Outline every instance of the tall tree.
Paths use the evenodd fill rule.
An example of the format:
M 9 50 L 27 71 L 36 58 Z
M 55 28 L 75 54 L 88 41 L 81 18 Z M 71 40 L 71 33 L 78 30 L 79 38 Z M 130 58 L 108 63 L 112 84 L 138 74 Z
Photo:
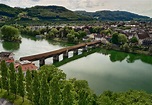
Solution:
M 74 80 L 73 78 L 72 83 L 74 84 L 74 88 L 77 94 L 76 100 L 77 99 L 79 105 L 93 105 L 95 99 L 93 94 L 88 85 L 87 81 L 83 80 Z
M 40 82 L 37 71 L 33 71 L 34 76 L 32 84 L 33 97 L 32 101 L 33 99 L 34 105 L 41 105 L 39 104 L 40 94 Z
M 50 100 L 49 87 L 49 86 L 45 72 L 44 74 L 43 72 L 40 86 L 40 105 L 49 105 Z
M 65 81 L 64 85 L 65 83 L 62 94 L 63 95 L 62 98 L 63 96 L 62 101 L 63 99 L 62 104 L 65 105 L 73 105 L 75 101 L 74 97 L 75 99 L 74 95 L 75 97 L 74 90 L 72 83 L 68 82 L 70 81 Z
M 4 60 L 1 62 L 1 68 L 2 82 L 2 88 L 7 90 L 7 91 L 9 95 L 10 89 L 10 78 L 9 69 L 8 69 L 6 64 Z
M 60 90 L 61 85 L 59 81 L 55 76 L 50 82 L 50 96 L 51 100 L 50 98 L 51 102 L 50 100 L 50 105 L 61 105 L 61 88 Z
M 26 73 L 26 90 L 28 99 L 32 101 L 32 95 L 33 97 L 32 88 L 32 76 L 30 71 L 28 70 Z
M 22 95 L 23 101 L 24 103 L 25 90 L 24 77 L 22 70 L 22 68 L 20 66 L 18 69 L 18 79 L 17 79 L 18 93 L 21 97 Z
M 17 90 L 17 80 L 15 68 L 14 69 L 14 64 L 12 62 L 9 67 L 10 71 L 10 91 L 15 94 L 15 98 L 16 98 Z

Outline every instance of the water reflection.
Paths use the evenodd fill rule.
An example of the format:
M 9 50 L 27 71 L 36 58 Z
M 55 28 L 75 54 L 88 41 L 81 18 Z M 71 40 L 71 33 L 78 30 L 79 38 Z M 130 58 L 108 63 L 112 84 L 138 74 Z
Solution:
M 152 56 L 149 56 L 137 54 L 133 54 L 122 52 L 112 50 L 108 51 L 110 50 L 105 50 L 103 49 L 98 52 L 101 53 L 105 55 L 109 55 L 109 58 L 111 61 L 112 62 L 120 61 L 121 63 L 124 59 L 125 60 L 129 63 L 133 63 L 137 60 L 140 60 L 145 63 L 152 64 Z
M 151 93 L 152 83 L 151 84 L 152 78 L 151 76 L 152 72 L 152 58 L 151 56 L 147 56 L 136 54 L 132 54 L 115 51 L 111 51 L 102 49 L 103 50 L 98 51 L 95 53 L 91 54 L 86 57 L 83 57 L 63 65 L 58 68 L 62 69 L 66 73 L 68 78 L 75 78 L 85 80 L 87 80 L 91 88 L 92 89 L 98 94 L 106 90 L 117 91 L 126 91 L 130 89 L 143 90 Z
M 16 42 L 9 42 L 3 41 L 2 44 L 3 48 L 8 51 L 15 51 L 19 50 L 20 46 L 20 43 Z

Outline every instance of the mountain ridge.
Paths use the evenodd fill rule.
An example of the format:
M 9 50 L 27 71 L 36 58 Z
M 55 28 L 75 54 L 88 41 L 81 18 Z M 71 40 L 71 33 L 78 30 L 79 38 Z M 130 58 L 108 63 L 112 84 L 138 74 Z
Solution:
M 38 21 L 90 21 L 94 20 L 109 21 L 128 21 L 138 19 L 140 19 L 147 20 L 151 18 L 147 16 L 144 16 L 129 12 L 125 11 L 112 11 L 108 10 L 92 12 L 80 11 L 73 11 L 66 8 L 62 6 L 58 6 L 54 5 L 44 6 L 38 5 L 31 7 L 27 8 L 11 7 L 7 5 L 3 4 L 0 4 L 0 22 L 1 20 L 8 21 L 15 21 L 13 22 L 22 21 L 27 21 L 31 20 Z

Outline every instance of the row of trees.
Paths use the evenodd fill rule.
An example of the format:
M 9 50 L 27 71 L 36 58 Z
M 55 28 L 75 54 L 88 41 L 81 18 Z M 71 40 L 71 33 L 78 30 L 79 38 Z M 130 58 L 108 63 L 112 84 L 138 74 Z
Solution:
M 151 103 L 152 98 L 151 94 L 148 94 L 142 91 L 132 91 L 116 93 L 110 91 L 106 91 L 102 93 L 99 97 L 94 94 L 90 89 L 86 80 L 80 80 L 72 79 L 66 80 L 66 74 L 61 70 L 60 70 L 54 66 L 45 66 L 41 67 L 39 71 L 27 71 L 25 77 L 20 67 L 17 72 L 14 68 L 14 64 L 12 63 L 11 63 L 8 68 L 5 62 L 6 61 L 2 61 L 0 65 L 1 77 L 0 81 L 0 85 L 1 89 L 3 89 L 7 90 L 8 94 L 13 93 L 15 98 L 18 95 L 23 97 L 23 102 L 25 96 L 30 100 L 33 105 L 104 105 L 125 104 L 129 105 L 130 104 L 145 104 L 150 105 Z
M 100 33 L 103 29 L 104 28 L 100 26 L 99 28 L 99 26 L 97 27 L 93 26 L 95 27 L 85 27 L 81 29 L 82 28 L 77 28 L 73 29 L 72 27 L 60 27 L 54 28 L 56 27 L 51 28 L 47 27 L 40 29 L 31 29 L 31 27 L 21 27 L 20 29 L 22 34 L 33 35 L 31 36 L 41 35 L 45 35 L 47 39 L 55 39 L 53 38 L 68 39 L 66 40 L 70 43 L 77 43 L 81 41 L 82 41 L 83 38 L 88 34 L 92 33 L 96 33 L 100 34 Z
M 14 68 L 14 64 L 13 63 L 9 65 L 9 68 L 3 60 L 1 63 L 0 71 L 1 69 L 1 79 L 0 83 L 1 88 L 7 90 L 8 94 L 12 93 L 14 94 L 14 98 L 16 98 L 16 95 L 22 96 L 23 98 L 23 102 L 25 96 L 35 105 L 82 105 L 92 105 L 96 102 L 96 98 L 92 91 L 90 89 L 88 85 L 87 81 L 82 80 L 78 80 L 74 79 L 66 80 L 66 74 L 62 71 L 57 68 L 53 66 L 44 66 L 40 68 L 40 71 L 27 71 L 25 76 L 24 76 L 20 67 L 17 72 Z

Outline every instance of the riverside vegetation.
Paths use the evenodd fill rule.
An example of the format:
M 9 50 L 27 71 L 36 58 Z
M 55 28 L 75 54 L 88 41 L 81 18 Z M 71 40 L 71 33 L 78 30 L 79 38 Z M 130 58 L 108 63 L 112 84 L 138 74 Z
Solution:
M 21 68 L 19 68 L 16 73 L 16 71 L 13 64 L 7 65 L 9 66 L 8 68 L 3 60 L 0 65 L 1 76 L 0 83 L 1 90 L 0 97 L 6 98 L 7 99 L 11 102 L 17 105 L 28 105 L 32 104 L 37 105 L 107 105 L 122 105 L 120 104 L 133 105 L 131 104 L 139 105 L 137 104 L 146 105 L 144 104 L 151 105 L 152 103 L 152 94 L 149 94 L 143 91 L 130 90 L 127 92 L 121 92 L 117 93 L 110 91 L 106 91 L 101 94 L 98 97 L 89 87 L 87 81 L 83 80 L 70 79 L 66 79 L 66 74 L 61 70 L 60 70 L 54 66 L 50 66 L 44 65 L 46 66 L 41 67 L 39 71 L 28 71 L 26 72 L 26 76 L 23 75 Z M 86 32 L 83 30 L 75 30 L 68 27 L 57 29 L 58 28 L 46 29 L 48 28 L 37 31 L 27 30 L 25 30 L 29 28 L 27 27 L 23 28 L 19 26 L 17 26 L 21 32 L 22 33 L 29 33 L 31 32 L 35 37 L 36 33 L 42 33 L 47 32 L 46 37 L 48 39 L 53 39 L 57 38 L 61 39 L 65 39 L 67 42 L 76 44 L 77 43 L 81 42 L 83 37 L 86 36 Z M 126 38 L 124 34 L 119 34 L 121 33 L 114 32 L 111 30 L 104 30 L 103 31 L 101 27 L 94 27 L 90 29 L 90 32 L 100 33 L 104 33 L 107 36 L 112 35 L 112 37 L 110 41 L 112 43 L 107 43 L 105 47 L 105 48 L 109 49 L 113 49 L 112 44 L 114 44 L 118 45 L 120 50 L 127 52 L 131 51 L 133 47 L 130 48 L 128 44 L 127 43 L 128 39 Z M 135 43 L 139 40 L 133 37 L 130 41 L 130 42 Z M 135 47 L 137 45 L 131 44 Z
M 39 71 L 27 71 L 25 76 L 20 67 L 17 71 L 14 69 L 14 65 L 12 62 L 8 67 L 5 62 L 6 61 L 2 61 L 0 65 L 1 77 L 0 81 L 0 85 L 1 89 L 0 96 L 1 97 L 8 99 L 8 100 L 16 105 L 21 105 L 19 104 L 26 105 L 123 105 L 121 104 L 128 105 L 152 105 L 152 94 L 149 94 L 143 91 L 140 91 L 130 90 L 127 92 L 123 92 L 115 93 L 110 91 L 106 91 L 101 94 L 98 97 L 89 87 L 87 81 L 83 80 L 76 80 L 75 78 L 71 79 L 66 79 L 66 74 L 61 70 L 52 65 L 53 66 L 44 65 L 46 66 L 41 67 Z

